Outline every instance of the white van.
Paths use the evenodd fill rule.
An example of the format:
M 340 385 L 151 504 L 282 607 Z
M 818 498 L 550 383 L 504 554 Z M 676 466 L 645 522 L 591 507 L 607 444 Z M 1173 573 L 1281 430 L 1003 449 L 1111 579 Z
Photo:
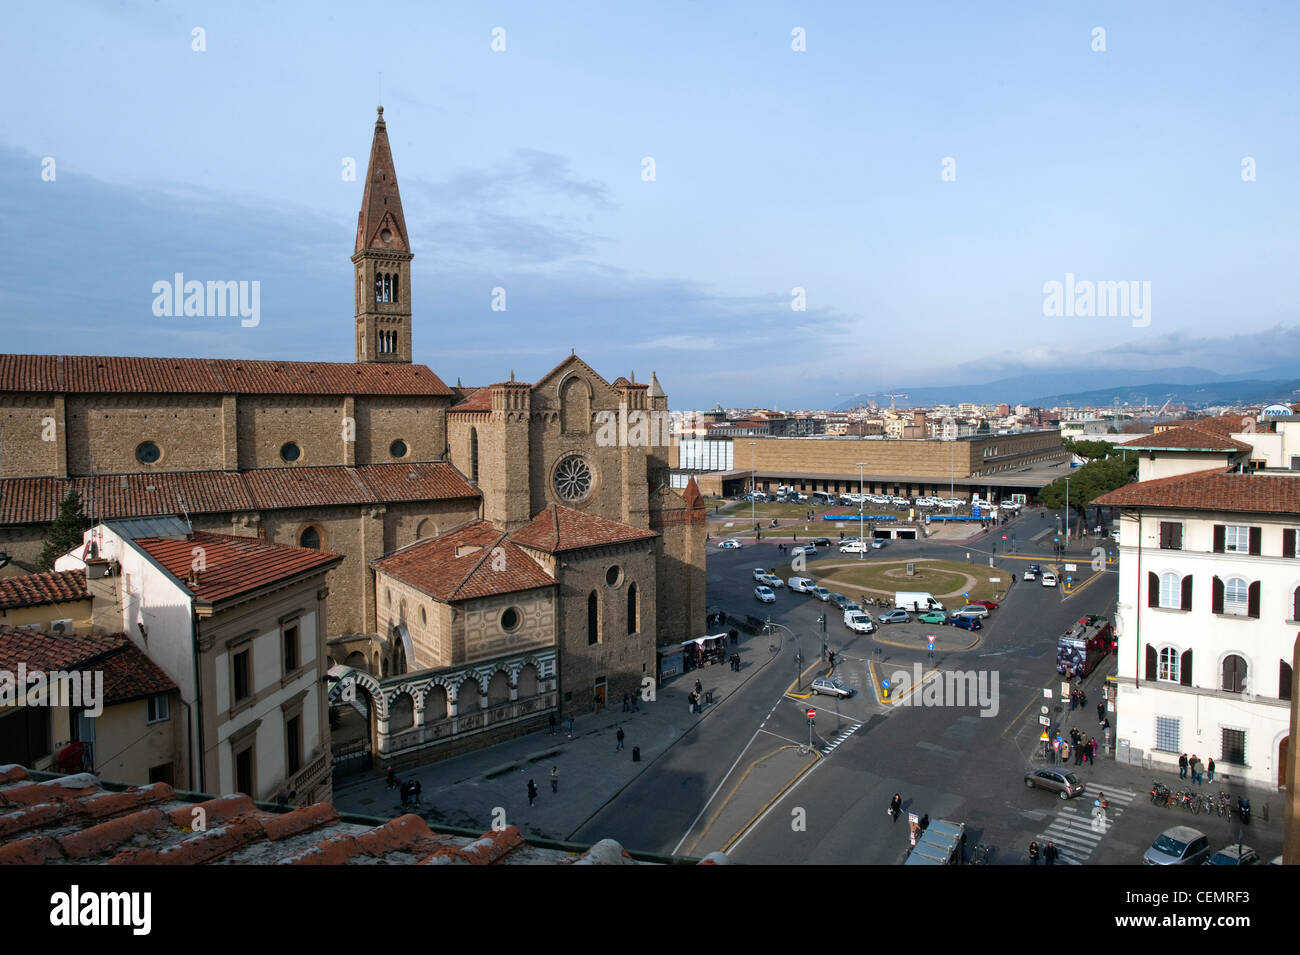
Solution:
M 794 576 L 788 579 L 788 587 L 792 592 L 805 593 L 811 593 L 816 584 L 815 580 L 808 578 Z
M 814 491 L 812 494 L 813 501 L 820 504 L 831 505 L 836 502 L 836 495 L 828 492 L 818 492 Z
M 845 610 L 843 618 L 844 625 L 853 631 L 860 633 L 872 633 L 876 628 L 869 615 L 862 610 Z
M 911 611 L 918 609 L 922 611 L 931 610 L 945 610 L 944 606 L 928 592 L 896 592 L 895 599 L 895 608 Z

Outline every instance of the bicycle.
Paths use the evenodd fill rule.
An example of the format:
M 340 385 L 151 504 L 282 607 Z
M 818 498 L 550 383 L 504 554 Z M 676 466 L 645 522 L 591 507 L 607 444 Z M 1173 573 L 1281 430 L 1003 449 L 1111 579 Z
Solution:
M 976 843 L 972 851 L 971 865 L 986 865 L 990 864 L 990 858 L 997 847 L 980 843 Z

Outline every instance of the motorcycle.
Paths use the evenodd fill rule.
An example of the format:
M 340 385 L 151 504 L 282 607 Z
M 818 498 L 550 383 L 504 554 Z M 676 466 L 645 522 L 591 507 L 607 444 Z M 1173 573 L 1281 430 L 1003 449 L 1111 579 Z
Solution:
M 1153 781 L 1153 786 L 1150 792 L 1151 802 L 1155 805 L 1168 805 L 1169 789 L 1157 781 Z
M 1238 797 L 1238 811 L 1242 825 L 1249 825 L 1251 809 L 1249 799 L 1242 797 Z

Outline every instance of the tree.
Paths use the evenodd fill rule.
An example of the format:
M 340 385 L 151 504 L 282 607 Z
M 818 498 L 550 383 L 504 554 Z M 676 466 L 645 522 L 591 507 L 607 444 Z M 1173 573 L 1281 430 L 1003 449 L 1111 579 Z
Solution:
M 1088 461 L 1098 460 L 1113 455 L 1115 451 L 1115 445 L 1109 442 L 1098 440 L 1067 440 L 1063 443 L 1068 451 Z
M 1137 471 L 1137 456 L 1130 460 L 1120 454 L 1093 460 L 1069 474 L 1068 504 L 1077 517 L 1077 527 L 1082 527 L 1086 510 L 1093 500 L 1130 482 Z M 1051 509 L 1066 506 L 1066 478 L 1062 477 L 1043 488 L 1039 495 L 1044 504 Z
M 38 571 L 46 571 L 53 569 L 54 563 L 58 558 L 82 543 L 84 532 L 91 526 L 91 522 L 82 512 L 79 494 L 74 488 L 68 494 L 60 505 L 59 514 L 51 525 L 44 541 L 44 546 L 38 560 Z

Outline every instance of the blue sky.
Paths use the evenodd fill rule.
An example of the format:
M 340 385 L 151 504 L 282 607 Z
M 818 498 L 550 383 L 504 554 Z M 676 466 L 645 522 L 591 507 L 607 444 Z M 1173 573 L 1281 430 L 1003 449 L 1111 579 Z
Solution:
M 1142 3 L 662 4 L 176 4 L 128 2 L 66 5 L 60 16 L 32 4 L 9 10 L 0 48 L 11 81 L 0 124 L 0 312 L 6 351 L 352 360 L 351 252 L 382 69 L 383 102 L 414 251 L 415 357 L 452 383 L 537 378 L 574 347 L 606 377 L 657 370 L 674 406 L 833 404 L 850 394 L 1101 364 L 1142 371 L 1190 364 L 1228 374 L 1296 362 L 1300 84 L 1293 49 L 1300 12 L 1293 4 Z M 261 281 L 261 323 L 253 329 L 227 318 L 155 318 L 151 285 L 178 272 L 189 278 Z M 1043 316 L 1043 284 L 1066 277 L 1151 282 L 1151 323 Z M 506 288 L 507 311 L 491 311 L 492 288 Z M 1242 157 L 1255 159 L 1258 181 L 1242 182 Z M 807 310 L 791 310 L 792 288 L 806 289 Z M 359 162 L 357 182 L 340 176 L 347 156 Z M 505 52 L 491 50 L 493 27 L 505 28 Z M 790 49 L 794 28 L 806 31 L 806 52 Z M 642 180 L 642 158 L 654 157 L 656 181 Z M 955 181 L 940 179 L 944 157 L 955 159 Z M 1093 27 L 1105 28 L 1105 52 L 1093 51 Z M 55 160 L 56 180 L 42 181 L 44 158 Z M 206 51 L 192 50 L 193 28 L 203 29 Z

